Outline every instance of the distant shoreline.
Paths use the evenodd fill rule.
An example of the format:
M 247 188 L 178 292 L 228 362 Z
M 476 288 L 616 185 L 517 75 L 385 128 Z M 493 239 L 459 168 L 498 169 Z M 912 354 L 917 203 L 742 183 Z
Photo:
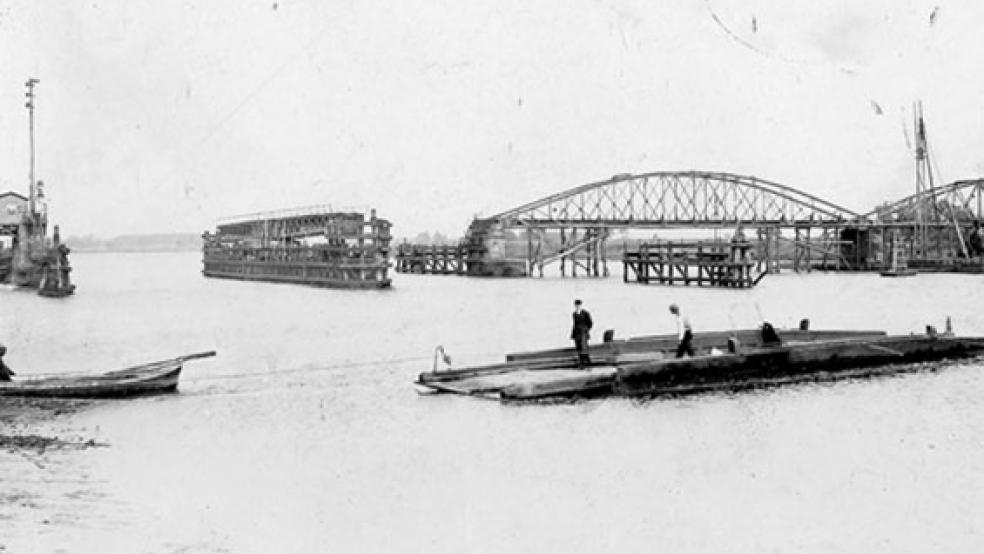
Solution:
M 69 244 L 72 253 L 189 253 L 194 252 L 201 253 L 201 249 L 154 249 L 150 248 L 144 249 L 135 248 L 125 249 L 100 249 L 80 248 L 74 247 Z
M 110 238 L 103 238 L 92 236 L 70 236 L 63 241 L 74 252 L 184 252 L 201 251 L 202 241 L 200 234 L 196 233 L 163 233 L 165 234 L 129 235 L 123 235 Z

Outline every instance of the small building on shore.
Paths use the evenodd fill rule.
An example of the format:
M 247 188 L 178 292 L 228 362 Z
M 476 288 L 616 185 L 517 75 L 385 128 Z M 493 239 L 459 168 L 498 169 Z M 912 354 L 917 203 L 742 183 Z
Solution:
M 0 192 L 0 235 L 11 235 L 16 234 L 17 227 L 21 222 L 24 216 L 27 212 L 29 203 L 28 198 L 14 191 Z

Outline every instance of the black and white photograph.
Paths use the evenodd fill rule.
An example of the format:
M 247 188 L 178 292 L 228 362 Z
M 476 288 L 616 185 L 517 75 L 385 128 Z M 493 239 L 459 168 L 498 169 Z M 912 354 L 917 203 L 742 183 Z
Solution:
M 943 554 L 979 551 L 984 545 L 984 45 L 984 4 L 970 0 L 573 0 L 462 2 L 443 0 L 0 0 L 0 554 L 536 553 Z

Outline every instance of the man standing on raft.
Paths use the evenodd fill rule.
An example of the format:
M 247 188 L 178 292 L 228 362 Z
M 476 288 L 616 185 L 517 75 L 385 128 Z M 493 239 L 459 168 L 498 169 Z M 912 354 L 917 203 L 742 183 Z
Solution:
M 675 304 L 671 304 L 669 308 L 670 312 L 675 315 L 679 341 L 676 353 L 676 358 L 682 358 L 685 352 L 690 357 L 694 357 L 694 351 L 692 345 L 693 334 L 690 321 L 686 316 L 681 314 L 679 307 Z
M 589 332 L 593 324 L 590 314 L 587 310 L 582 309 L 582 302 L 579 298 L 574 301 L 573 326 L 571 333 L 571 339 L 574 341 L 578 359 L 577 362 L 579 370 L 590 364 L 590 358 L 588 352 L 588 348 Z

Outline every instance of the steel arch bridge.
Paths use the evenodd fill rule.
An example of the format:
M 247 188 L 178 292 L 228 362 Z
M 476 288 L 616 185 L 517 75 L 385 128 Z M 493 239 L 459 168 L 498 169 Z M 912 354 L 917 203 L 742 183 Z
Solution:
M 880 206 L 865 215 L 865 218 L 881 222 L 891 222 L 895 221 L 914 222 L 921 215 L 925 223 L 951 223 L 955 221 L 980 221 L 984 216 L 984 179 L 958 180 L 946 185 L 925 190 L 886 205 Z
M 473 222 L 466 236 L 470 272 L 473 268 L 480 274 L 531 274 L 536 267 L 542 276 L 544 265 L 559 260 L 562 277 L 568 262 L 575 277 L 581 268 L 590 276 L 607 275 L 607 242 L 613 230 L 628 229 L 752 227 L 759 235 L 759 242 L 766 245 L 764 259 L 771 259 L 779 250 L 780 228 L 796 229 L 797 245 L 802 237 L 807 247 L 799 258 L 839 256 L 837 233 L 846 227 L 865 223 L 863 216 L 849 209 L 796 189 L 760 178 L 722 172 L 696 171 L 666 172 L 635 174 L 618 174 L 609 179 L 576 187 Z M 526 229 L 526 257 L 522 259 L 505 256 L 507 231 Z M 822 236 L 810 237 L 810 229 L 820 230 Z
M 984 179 L 958 181 L 895 201 L 862 214 L 797 189 L 764 179 L 730 173 L 692 170 L 626 174 L 566 190 L 473 222 L 454 256 L 470 275 L 532 275 L 536 268 L 542 277 L 544 265 L 559 261 L 561 276 L 565 276 L 565 264 L 570 264 L 573 277 L 582 268 L 588 276 L 607 275 L 607 242 L 613 231 L 624 229 L 687 228 L 705 229 L 743 227 L 756 230 L 755 259 L 769 271 L 778 271 L 781 264 L 791 265 L 795 271 L 821 269 L 871 270 L 884 268 L 899 250 L 911 260 L 927 261 L 952 260 L 961 254 L 966 259 L 984 254 Z M 526 247 L 519 247 L 517 230 L 525 230 Z
M 608 180 L 587 184 L 531 202 L 487 218 L 506 227 L 522 226 L 544 229 L 595 226 L 609 228 L 700 227 L 734 224 L 748 224 L 756 226 L 839 225 L 863 218 L 860 214 L 833 203 L 784 185 L 754 177 L 718 172 L 687 171 L 683 172 L 656 172 L 638 175 L 617 175 Z

